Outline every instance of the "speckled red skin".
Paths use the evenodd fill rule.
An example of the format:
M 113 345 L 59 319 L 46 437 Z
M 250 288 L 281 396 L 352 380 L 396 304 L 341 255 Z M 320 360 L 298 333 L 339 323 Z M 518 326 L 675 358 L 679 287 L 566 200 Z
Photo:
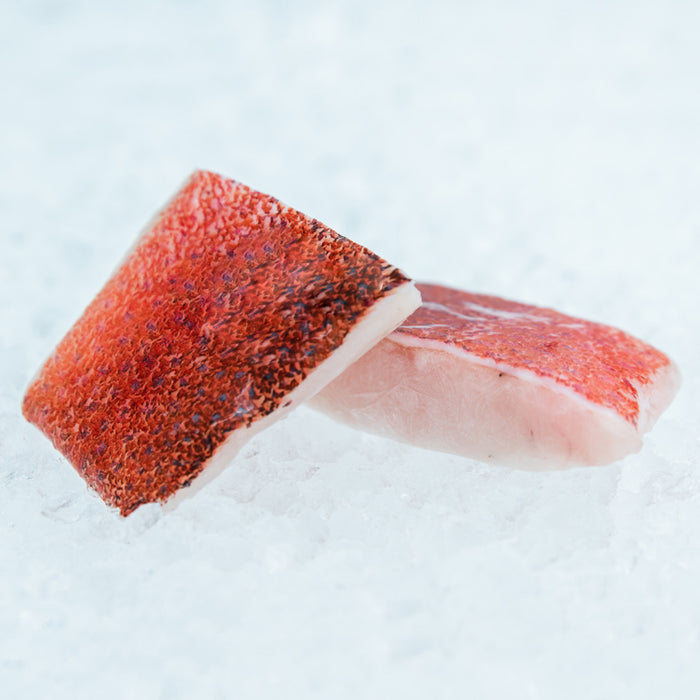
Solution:
M 390 337 L 400 342 L 411 338 L 441 343 L 514 370 L 526 370 L 537 376 L 549 378 L 597 405 L 608 408 L 636 427 L 639 414 L 639 389 L 651 383 L 660 370 L 671 365 L 668 357 L 648 344 L 616 328 L 568 316 L 553 310 L 431 284 L 417 284 L 424 303 Z
M 140 239 L 136 247 L 67 334 L 28 389 L 23 402 L 24 416 L 39 427 L 106 502 L 125 515 L 144 503 L 164 500 L 190 482 L 229 434 L 273 412 L 302 381 L 341 344 L 350 330 L 371 306 L 408 278 L 371 252 L 273 198 L 213 173 L 196 172 Z

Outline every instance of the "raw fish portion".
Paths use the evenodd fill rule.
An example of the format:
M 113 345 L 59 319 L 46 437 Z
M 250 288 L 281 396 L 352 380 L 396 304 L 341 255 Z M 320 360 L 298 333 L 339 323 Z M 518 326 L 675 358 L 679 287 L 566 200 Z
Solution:
M 196 172 L 143 233 L 123 263 L 64 338 L 28 388 L 23 403 L 24 416 L 42 430 L 104 501 L 127 515 L 142 503 L 165 500 L 210 465 L 208 475 L 221 468 L 253 433 L 277 419 L 315 393 L 408 316 L 421 302 L 414 285 L 399 271 L 378 256 L 273 198 L 211 172 Z
M 311 405 L 339 420 L 357 428 L 421 446 L 512 466 L 547 469 L 578 465 L 597 465 L 611 462 L 642 448 L 642 437 L 670 403 L 680 383 L 679 371 L 669 358 L 658 350 L 618 329 L 565 315 L 552 310 L 430 284 L 418 284 L 424 303 L 406 321 L 315 397 Z

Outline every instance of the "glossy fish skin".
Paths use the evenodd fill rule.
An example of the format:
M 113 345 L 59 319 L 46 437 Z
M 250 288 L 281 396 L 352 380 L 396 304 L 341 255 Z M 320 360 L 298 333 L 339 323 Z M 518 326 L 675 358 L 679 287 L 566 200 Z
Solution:
M 23 414 L 46 434 L 102 499 L 126 515 L 145 502 L 163 501 L 188 484 L 213 461 L 226 462 L 251 435 L 309 397 L 406 318 L 421 302 L 415 288 L 401 272 L 368 250 L 273 198 L 212 172 L 196 171 L 144 232 L 124 261 L 58 346 L 29 387 L 23 401 Z
M 354 427 L 424 447 L 459 454 L 484 461 L 531 469 L 546 469 L 610 463 L 642 448 L 642 436 L 671 402 L 680 384 L 679 370 L 666 355 L 621 330 L 535 306 L 428 284 L 418 284 L 424 303 L 401 326 L 321 392 L 312 402 L 315 407 Z

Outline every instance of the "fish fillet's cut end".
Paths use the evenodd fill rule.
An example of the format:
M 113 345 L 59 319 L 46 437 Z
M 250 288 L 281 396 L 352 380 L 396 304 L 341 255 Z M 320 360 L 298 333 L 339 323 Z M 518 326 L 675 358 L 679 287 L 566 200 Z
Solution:
M 213 173 L 198 170 L 148 226 L 115 273 L 63 339 L 27 389 L 22 405 L 24 416 L 42 430 L 104 501 L 126 515 L 143 503 L 165 501 L 182 488 L 216 473 L 246 440 L 315 393 L 401 323 L 420 303 L 420 295 L 407 277 L 376 255 L 270 196 Z
M 538 307 L 431 285 L 419 284 L 424 305 L 390 335 L 322 391 L 311 405 L 354 427 L 424 447 L 454 453 L 484 461 L 529 469 L 553 469 L 574 466 L 607 464 L 641 449 L 643 432 L 649 430 L 674 397 L 681 380 L 676 366 L 663 353 L 619 330 Z

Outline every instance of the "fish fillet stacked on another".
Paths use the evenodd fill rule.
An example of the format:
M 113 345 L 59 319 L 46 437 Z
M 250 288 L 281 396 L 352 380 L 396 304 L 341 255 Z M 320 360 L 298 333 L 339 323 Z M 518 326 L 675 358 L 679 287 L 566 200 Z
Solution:
M 424 303 L 403 324 L 316 396 L 311 405 L 352 426 L 427 448 L 456 453 L 484 461 L 536 469 L 605 464 L 641 449 L 643 433 L 650 429 L 676 393 L 680 379 L 678 370 L 665 354 L 616 328 L 575 318 L 547 309 L 430 284 L 419 284 Z
M 421 302 L 414 285 L 397 269 L 369 251 L 271 197 L 213 173 L 196 171 L 144 233 L 117 271 L 64 338 L 29 387 L 23 401 L 23 414 L 44 432 L 103 500 L 127 515 L 141 504 L 166 499 L 204 471 L 213 476 L 249 437 L 313 395 L 406 318 Z

